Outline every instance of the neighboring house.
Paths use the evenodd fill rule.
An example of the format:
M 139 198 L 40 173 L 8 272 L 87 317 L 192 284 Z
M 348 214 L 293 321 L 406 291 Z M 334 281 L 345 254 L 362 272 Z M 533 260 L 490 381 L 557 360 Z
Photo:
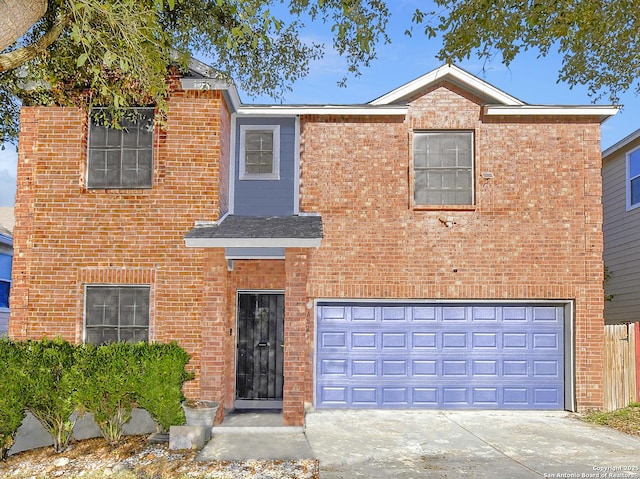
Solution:
M 640 322 L 640 129 L 605 150 L 602 154 L 603 158 L 602 176 L 603 180 L 603 208 L 604 260 L 608 273 L 608 277 L 605 283 L 605 294 L 612 299 L 605 303 L 605 320 L 607 324 L 633 323 Z
M 10 310 L 9 307 L 9 300 L 11 284 L 13 249 L 13 233 L 12 233 L 14 222 L 12 207 L 0 207 L 0 336 L 6 335 L 8 328 L 8 323 Z
M 627 333 L 630 328 L 635 328 L 636 352 L 637 397 L 640 397 L 640 128 L 610 147 L 603 152 L 602 176 L 603 180 L 603 211 L 604 261 L 607 273 L 605 284 L 605 294 L 608 299 L 605 303 L 604 315 L 606 324 L 627 324 Z
M 151 128 L 153 109 L 141 109 L 139 119 L 120 132 L 93 123 L 80 108 L 24 107 L 21 116 L 15 238 L 16 252 L 10 335 L 16 339 L 60 335 L 74 342 L 125 340 L 178 341 L 190 354 L 196 379 L 185 386 L 185 394 L 221 401 L 226 408 L 283 408 L 285 424 L 302 424 L 306 404 L 318 408 L 404 408 L 577 409 L 603 407 L 603 292 L 600 123 L 618 110 L 609 106 L 530 106 L 455 66 L 443 66 L 365 105 L 254 105 L 241 104 L 234 87 L 212 78 L 206 66 L 193 61 L 191 75 L 173 80 L 164 126 Z

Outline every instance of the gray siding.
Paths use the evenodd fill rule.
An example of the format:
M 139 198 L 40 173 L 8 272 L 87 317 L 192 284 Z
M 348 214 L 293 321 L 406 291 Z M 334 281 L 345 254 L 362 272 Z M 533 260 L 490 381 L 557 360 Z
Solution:
M 8 309 L 2 308 L 2 310 L 0 310 L 0 337 L 7 334 L 8 332 L 8 325 L 9 313 Z
M 294 214 L 295 204 L 295 151 L 295 118 L 238 118 L 236 127 L 234 198 L 234 214 L 240 216 L 285 216 Z M 239 180 L 240 132 L 240 125 L 280 125 L 280 180 Z
M 626 212 L 626 152 L 639 145 L 635 142 L 605 159 L 602 172 L 603 179 L 604 239 L 604 262 L 611 276 L 605 283 L 605 291 L 607 295 L 614 295 L 613 300 L 605 302 L 605 323 L 610 324 L 640 321 L 640 207 Z

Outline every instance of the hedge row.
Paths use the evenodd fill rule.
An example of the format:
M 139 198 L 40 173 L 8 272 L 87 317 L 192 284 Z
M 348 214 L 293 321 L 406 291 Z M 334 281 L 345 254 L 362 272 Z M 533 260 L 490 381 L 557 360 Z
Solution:
M 4 459 L 14 440 L 17 430 L 29 410 L 52 436 L 55 451 L 60 452 L 68 446 L 76 419 L 90 411 L 104 439 L 113 444 L 120 440 L 124 426 L 131 418 L 131 411 L 134 404 L 145 409 L 155 421 L 159 432 L 167 432 L 170 426 L 184 424 L 182 384 L 194 376 L 185 369 L 190 356 L 174 342 L 169 344 L 129 343 L 115 343 L 103 346 L 73 345 L 61 339 L 17 342 L 6 338 L 0 338 L 0 362 L 5 368 L 5 373 L 0 375 L 0 458 Z

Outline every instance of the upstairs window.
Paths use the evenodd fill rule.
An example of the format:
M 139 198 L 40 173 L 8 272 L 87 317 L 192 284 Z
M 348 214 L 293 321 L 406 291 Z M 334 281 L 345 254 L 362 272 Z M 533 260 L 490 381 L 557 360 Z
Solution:
M 473 205 L 474 201 L 473 182 L 473 132 L 455 131 L 430 131 L 428 132 L 414 132 L 413 141 L 414 189 L 414 205 L 419 206 Z
M 95 109 L 90 116 L 87 184 L 88 188 L 101 189 L 118 189 L 151 188 L 152 184 L 153 162 L 153 142 L 154 108 L 137 108 L 132 110 L 132 115 L 122 120 L 122 129 L 111 128 L 103 124 L 99 118 L 95 118 Z
M 240 125 L 240 180 L 279 180 L 280 143 L 280 127 L 277 125 Z
M 146 286 L 113 286 L 87 286 L 85 302 L 85 342 L 98 345 L 115 342 L 129 342 L 148 341 L 149 335 L 149 317 L 150 305 L 149 296 L 150 288 Z
M 627 210 L 640 206 L 640 147 L 627 154 L 627 183 L 626 187 L 627 195 Z

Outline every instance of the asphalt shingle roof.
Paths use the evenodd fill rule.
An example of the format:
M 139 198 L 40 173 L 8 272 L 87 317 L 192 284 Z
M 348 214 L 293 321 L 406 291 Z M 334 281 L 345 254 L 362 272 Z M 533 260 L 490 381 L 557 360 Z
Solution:
M 185 235 L 185 240 L 231 240 L 235 239 L 250 240 L 288 239 L 301 240 L 314 240 L 322 238 L 322 220 L 320 216 L 287 216 L 283 217 L 273 216 L 266 217 L 262 216 L 241 216 L 229 215 L 219 224 L 198 225 Z

